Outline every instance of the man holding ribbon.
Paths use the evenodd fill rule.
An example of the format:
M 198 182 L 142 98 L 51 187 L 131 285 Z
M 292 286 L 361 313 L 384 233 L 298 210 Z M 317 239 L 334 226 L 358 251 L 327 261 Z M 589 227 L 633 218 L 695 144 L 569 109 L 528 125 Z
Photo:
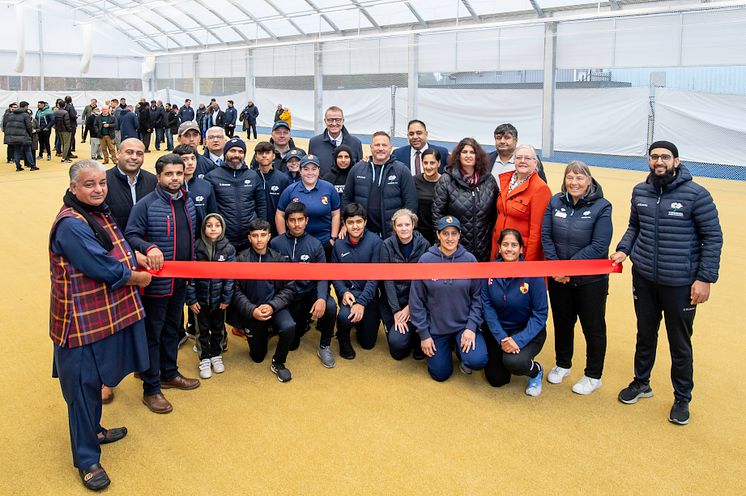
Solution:
M 653 397 L 653 392 L 649 384 L 656 353 L 658 332 L 662 313 L 665 321 L 672 361 L 671 372 L 675 400 L 668 417 L 669 422 L 681 425 L 689 423 L 689 404 L 693 387 L 693 362 L 692 343 L 693 323 L 697 305 L 706 302 L 709 298 L 711 284 L 717 282 L 722 245 L 722 233 L 715 204 L 709 192 L 693 181 L 691 173 L 680 163 L 678 149 L 672 142 L 658 140 L 649 147 L 649 175 L 646 181 L 635 186 L 632 193 L 631 212 L 628 228 L 611 259 L 618 265 L 630 256 L 633 263 L 633 288 L 635 311 L 637 318 L 637 340 L 634 363 L 634 381 L 619 393 L 618 399 L 625 404 L 634 404 L 641 398 Z
M 136 287 L 147 287 L 152 277 L 149 273 L 136 271 L 135 253 L 125 239 L 104 201 L 107 193 L 106 174 L 103 165 L 91 160 L 80 160 L 70 167 L 70 184 L 64 198 L 64 203 L 52 225 L 49 244 L 51 283 L 50 336 L 54 344 L 53 374 L 59 378 L 63 395 L 67 404 L 73 461 L 85 486 L 92 490 L 101 490 L 111 483 L 100 462 L 101 445 L 118 441 L 127 435 L 126 427 L 106 429 L 101 426 L 102 405 L 101 384 L 116 386 L 127 374 L 147 369 L 148 359 L 143 307 Z

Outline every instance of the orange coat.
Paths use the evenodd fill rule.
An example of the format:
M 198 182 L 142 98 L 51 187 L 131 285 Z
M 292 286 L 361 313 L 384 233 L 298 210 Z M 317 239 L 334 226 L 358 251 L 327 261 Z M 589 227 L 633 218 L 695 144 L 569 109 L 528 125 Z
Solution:
M 497 201 L 498 216 L 493 236 L 491 259 L 495 259 L 498 253 L 500 232 L 508 227 L 518 230 L 521 234 L 524 242 L 524 256 L 526 261 L 539 261 L 544 259 L 541 242 L 542 220 L 552 194 L 545 182 L 535 173 L 526 181 L 508 193 L 508 189 L 513 173 L 512 171 L 499 174 L 500 191 Z

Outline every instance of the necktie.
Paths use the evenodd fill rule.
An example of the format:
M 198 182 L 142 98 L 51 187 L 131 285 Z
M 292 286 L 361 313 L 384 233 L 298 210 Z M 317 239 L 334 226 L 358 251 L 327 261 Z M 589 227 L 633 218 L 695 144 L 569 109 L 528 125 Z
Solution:
M 420 158 L 421 153 L 420 151 L 416 151 L 415 158 L 415 175 L 419 175 L 421 171 L 421 156 Z
M 219 167 L 222 165 L 223 160 L 219 158 L 216 161 L 216 166 Z

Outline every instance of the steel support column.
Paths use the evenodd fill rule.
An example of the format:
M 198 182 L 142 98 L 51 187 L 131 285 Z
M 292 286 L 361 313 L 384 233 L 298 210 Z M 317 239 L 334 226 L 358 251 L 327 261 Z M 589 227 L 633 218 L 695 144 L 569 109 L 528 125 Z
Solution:
M 556 79 L 556 44 L 557 22 L 550 22 L 545 24 L 544 39 L 543 93 L 542 112 L 542 140 L 541 153 L 543 158 L 550 158 L 554 153 L 554 127 L 555 105 Z
M 314 130 L 315 134 L 320 134 L 325 128 L 323 121 L 324 113 L 323 90 L 323 56 L 322 51 L 323 47 L 323 43 L 314 43 Z

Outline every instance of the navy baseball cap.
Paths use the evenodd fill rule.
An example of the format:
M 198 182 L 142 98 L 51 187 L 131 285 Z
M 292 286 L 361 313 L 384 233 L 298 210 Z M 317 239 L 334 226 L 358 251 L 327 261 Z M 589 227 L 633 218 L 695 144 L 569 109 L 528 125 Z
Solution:
M 301 160 L 300 164 L 300 168 L 302 168 L 306 166 L 311 164 L 316 165 L 320 169 L 320 165 L 318 157 L 315 155 L 309 154 L 304 156 Z
M 457 218 L 449 215 L 450 216 L 445 216 L 441 217 L 438 223 L 437 228 L 438 233 L 448 227 L 455 227 L 461 233 L 461 224 Z
M 280 127 L 284 127 L 290 130 L 290 126 L 289 125 L 286 121 L 280 120 L 279 120 L 275 122 L 272 128 L 272 132 Z

